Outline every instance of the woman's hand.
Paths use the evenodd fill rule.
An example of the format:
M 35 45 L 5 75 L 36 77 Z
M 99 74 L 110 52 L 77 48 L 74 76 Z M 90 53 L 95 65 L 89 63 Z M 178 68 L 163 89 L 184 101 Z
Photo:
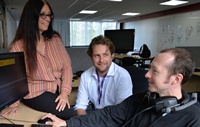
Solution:
M 51 119 L 53 121 L 51 122 L 49 121 L 44 124 L 52 125 L 58 127 L 62 127 L 63 126 L 67 127 L 67 125 L 66 121 L 63 120 L 50 113 L 41 118 L 42 119 L 47 118 L 47 117 Z
M 56 108 L 56 110 L 61 111 L 63 111 L 65 108 L 67 104 L 68 108 L 70 108 L 69 100 L 68 99 L 68 95 L 64 93 L 62 93 L 56 98 L 55 102 L 58 102 L 58 104 Z

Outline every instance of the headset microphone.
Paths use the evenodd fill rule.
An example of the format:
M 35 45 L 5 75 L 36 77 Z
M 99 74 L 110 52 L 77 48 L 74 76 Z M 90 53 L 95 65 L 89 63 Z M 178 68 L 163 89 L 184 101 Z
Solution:
M 160 117 L 151 124 L 148 126 L 151 127 L 152 126 L 163 117 L 165 116 L 172 111 L 179 111 L 184 109 L 196 103 L 197 101 L 197 93 L 192 93 L 192 99 L 190 102 L 189 99 L 188 94 L 187 96 L 184 90 L 183 92 L 183 96 L 184 94 L 185 99 L 181 104 L 177 104 L 173 106 L 169 107 L 166 107 L 164 111 L 164 112 L 161 117 Z
M 196 103 L 197 101 L 197 93 L 192 93 L 192 100 L 186 103 L 176 105 L 171 107 L 167 107 L 165 113 L 170 113 L 172 111 L 179 111 L 184 109 Z
M 188 94 L 184 91 L 182 91 L 183 96 L 184 100 L 180 103 L 178 103 L 177 98 L 172 96 L 160 97 L 157 96 L 157 94 L 148 92 L 147 93 L 145 97 L 150 105 L 151 105 L 150 107 L 143 110 L 134 116 L 125 123 L 122 127 L 124 127 L 138 116 L 146 111 L 151 110 L 149 109 L 155 108 L 156 110 L 157 111 L 163 113 L 161 117 L 160 117 L 151 124 L 150 125 L 149 127 L 153 125 L 163 117 L 169 113 L 173 111 L 179 111 L 184 109 L 196 103 L 197 101 L 197 93 L 192 93 L 192 97 L 191 101 L 190 98 Z

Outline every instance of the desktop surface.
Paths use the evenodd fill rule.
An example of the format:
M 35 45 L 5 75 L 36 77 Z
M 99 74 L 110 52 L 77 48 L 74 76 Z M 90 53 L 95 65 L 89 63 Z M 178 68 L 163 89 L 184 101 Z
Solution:
M 0 123 L 4 123 L 11 124 L 24 125 L 24 127 L 31 127 L 31 124 L 38 124 L 37 121 L 42 117 L 48 113 L 37 111 L 28 107 L 22 103 L 20 103 L 19 108 L 17 112 L 18 113 L 11 114 L 13 115 L 6 116 L 6 119 L 4 117 L 0 116 Z M 11 121 L 6 120 L 9 119 Z
M 7 118 L 13 122 L 15 124 L 20 125 L 24 125 L 24 127 L 50 127 L 52 126 L 42 125 L 37 123 L 38 120 L 42 117 L 48 113 L 44 112 L 37 111 L 28 107 L 22 103 L 20 103 L 19 108 L 17 113 L 10 115 L 5 118 Z M 72 89 L 71 93 L 69 97 L 69 101 L 71 105 L 75 105 L 75 101 L 78 88 L 78 83 L 79 85 L 80 78 L 77 79 L 73 81 L 75 82 L 72 82 Z M 0 123 L 4 123 L 12 125 L 13 124 L 1 116 L 0 117 Z M 10 125 L 9 127 L 11 127 Z

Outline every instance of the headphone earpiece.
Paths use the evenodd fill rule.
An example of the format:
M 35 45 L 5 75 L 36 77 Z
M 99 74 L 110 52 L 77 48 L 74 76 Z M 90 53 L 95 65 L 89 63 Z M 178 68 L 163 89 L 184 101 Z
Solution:
M 164 97 L 160 97 L 155 100 L 155 107 L 157 112 L 163 112 L 161 113 L 171 112 L 171 107 L 172 107 L 178 104 L 177 98 L 173 96 L 166 96 Z
M 197 94 L 195 93 L 192 94 L 192 98 L 191 102 L 190 99 L 186 92 L 184 91 L 182 91 L 184 100 L 179 105 L 177 98 L 173 96 L 169 96 L 159 97 L 160 96 L 156 93 L 151 92 L 147 92 L 146 97 L 149 105 L 154 105 L 157 112 L 166 113 L 170 113 L 172 111 L 178 111 L 186 108 L 196 103 L 197 101 Z
M 158 97 L 158 94 L 153 92 L 147 92 L 146 96 L 145 96 L 147 99 L 149 105 L 155 105 L 155 101 Z

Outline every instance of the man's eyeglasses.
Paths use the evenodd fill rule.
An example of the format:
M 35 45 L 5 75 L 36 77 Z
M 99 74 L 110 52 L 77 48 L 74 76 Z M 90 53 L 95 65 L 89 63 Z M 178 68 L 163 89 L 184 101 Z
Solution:
M 53 19 L 54 15 L 53 17 L 53 14 L 47 14 L 41 13 L 39 16 L 43 19 L 45 19 L 47 16 L 51 19 Z

